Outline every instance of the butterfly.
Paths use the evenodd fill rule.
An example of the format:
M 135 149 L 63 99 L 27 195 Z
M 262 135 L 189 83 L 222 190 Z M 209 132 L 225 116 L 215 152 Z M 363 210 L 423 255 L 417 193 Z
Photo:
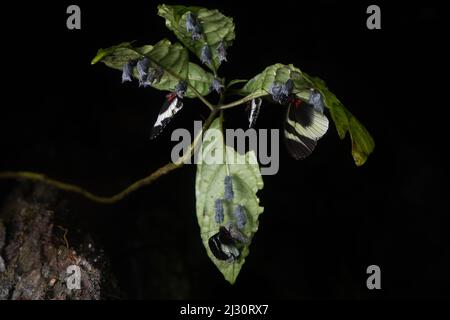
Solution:
M 228 229 L 223 226 L 219 227 L 219 231 L 208 239 L 208 245 L 211 251 L 216 258 L 220 260 L 231 262 L 239 258 L 240 252 L 236 245 L 236 243 Z
M 329 123 L 328 119 L 323 112 L 323 104 L 321 106 L 310 99 L 308 102 L 303 101 L 297 97 L 294 97 L 288 104 L 284 129 L 285 144 L 290 155 L 297 160 L 306 158 L 313 152 L 317 144 L 317 141 L 324 136 L 328 129 Z
M 208 245 L 211 251 L 215 257 L 219 260 L 226 261 L 230 263 L 234 262 L 236 260 L 240 258 L 241 252 L 243 246 L 249 245 L 250 241 L 235 225 L 229 223 L 225 226 L 220 226 L 218 232 L 212 235 L 208 240 Z
M 151 134 L 150 139 L 153 139 L 157 137 L 167 125 L 171 120 L 175 114 L 181 110 L 183 106 L 183 102 L 182 100 L 187 90 L 188 83 L 182 79 L 175 87 L 174 91 L 166 95 L 166 99 L 158 115 L 158 117 L 153 127 Z
M 272 96 L 272 100 L 280 104 L 287 106 L 286 118 L 284 128 L 285 145 L 288 151 L 293 158 L 297 160 L 303 159 L 309 156 L 315 149 L 318 140 L 322 138 L 328 130 L 329 122 L 324 113 L 324 103 L 321 93 L 311 89 L 309 93 L 309 98 L 307 102 L 299 98 L 294 92 L 294 83 L 292 79 L 288 79 L 285 84 L 277 84 L 273 83 L 270 87 L 268 93 Z
M 250 128 L 252 128 L 255 124 L 259 114 L 260 108 L 262 103 L 262 99 L 260 98 L 255 98 L 250 101 L 247 108 L 248 113 L 249 127 Z
M 179 112 L 182 109 L 183 105 L 182 99 L 174 92 L 167 95 L 164 103 L 159 113 L 156 121 L 151 132 L 150 139 L 155 139 L 163 130 L 171 120 L 175 114 Z

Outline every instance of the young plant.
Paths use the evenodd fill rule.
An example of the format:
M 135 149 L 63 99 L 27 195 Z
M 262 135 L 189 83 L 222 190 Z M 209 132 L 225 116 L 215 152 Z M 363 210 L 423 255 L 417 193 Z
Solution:
M 0 178 L 23 177 L 46 182 L 66 190 L 79 193 L 97 202 L 114 203 L 140 187 L 149 184 L 161 176 L 180 166 L 193 155 L 196 149 L 200 149 L 199 153 L 202 160 L 197 164 L 196 183 L 196 211 L 202 240 L 209 257 L 230 283 L 234 283 L 248 255 L 252 238 L 258 229 L 258 218 L 263 211 L 256 193 L 263 188 L 263 181 L 255 153 L 250 151 L 243 155 L 224 143 L 223 126 L 224 112 L 228 109 L 245 105 L 249 112 L 249 127 L 254 126 L 259 113 L 264 111 L 264 101 L 281 105 L 286 113 L 284 136 L 288 152 L 296 159 L 302 159 L 310 155 L 326 132 L 329 124 L 327 114 L 331 116 L 341 140 L 350 133 L 354 162 L 359 166 L 363 165 L 374 148 L 374 141 L 366 129 L 341 103 L 321 79 L 307 75 L 292 64 L 286 65 L 278 63 L 267 67 L 259 74 L 249 80 L 233 80 L 226 83 L 219 73 L 220 64 L 230 61 L 227 52 L 235 39 L 234 20 L 218 11 L 197 7 L 163 5 L 158 6 L 158 15 L 165 19 L 166 27 L 173 32 L 180 43 L 164 39 L 153 45 L 135 46 L 129 41 L 98 51 L 91 64 L 100 62 L 122 72 L 122 82 L 134 81 L 143 88 L 152 88 L 168 92 L 151 133 L 151 138 L 157 138 L 175 114 L 181 113 L 185 99 L 197 98 L 210 109 L 210 114 L 203 127 L 203 131 L 194 140 L 189 150 L 178 160 L 163 167 L 150 176 L 135 183 L 117 195 L 110 197 L 98 197 L 76 186 L 58 182 L 41 175 L 29 172 L 0 174 Z M 219 93 L 219 102 L 215 105 L 205 98 L 213 91 Z M 239 96 L 238 100 L 224 103 L 229 96 Z M 196 57 L 197 63 L 191 62 Z

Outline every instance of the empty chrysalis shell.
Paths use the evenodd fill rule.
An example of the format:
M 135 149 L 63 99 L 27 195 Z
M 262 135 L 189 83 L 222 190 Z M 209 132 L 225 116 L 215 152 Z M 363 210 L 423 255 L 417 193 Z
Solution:
M 223 223 L 224 219 L 224 213 L 223 200 L 221 199 L 216 199 L 215 202 L 215 219 L 216 223 L 220 224 Z
M 292 79 L 288 79 L 284 85 L 282 87 L 282 91 L 281 89 L 282 94 L 286 96 L 290 96 L 291 95 L 294 88 L 294 84 Z
M 269 88 L 269 92 L 272 97 L 273 100 L 283 105 L 284 99 L 282 92 L 282 85 L 271 84 L 271 85 Z
M 321 113 L 325 112 L 324 111 L 324 104 L 322 96 L 319 92 L 312 90 L 311 91 L 311 92 L 309 100 L 309 104 L 313 105 L 315 110 Z
M 122 74 L 122 83 L 126 82 L 130 82 L 132 81 L 133 63 L 132 61 L 129 61 L 123 65 Z
M 208 45 L 206 44 L 202 47 L 201 52 L 201 61 L 203 64 L 207 64 L 211 65 L 212 63 L 212 56 L 211 51 Z
M 225 176 L 224 183 L 224 199 L 228 201 L 232 200 L 234 198 L 234 194 L 232 181 L 232 177 L 230 176 Z
M 246 211 L 244 207 L 240 205 L 237 205 L 233 211 L 233 214 L 236 219 L 236 224 L 239 229 L 243 229 L 246 224 L 247 220 Z
M 211 92 L 213 90 L 217 92 L 218 93 L 220 93 L 222 90 L 224 86 L 223 85 L 219 79 L 215 78 L 212 83 L 210 88 Z
M 164 73 L 164 71 L 159 67 L 155 68 L 151 68 L 149 69 L 147 79 L 144 85 L 151 85 L 160 81 Z
M 188 12 L 186 15 L 186 32 L 190 33 L 193 32 L 197 23 L 195 15 L 191 12 Z
M 294 87 L 294 83 L 293 83 L 292 79 L 288 79 L 285 84 L 282 85 L 273 83 L 271 85 L 269 89 L 269 93 L 271 94 L 272 98 L 274 101 L 284 105 L 288 103 Z
M 186 30 L 188 33 L 192 33 L 192 39 L 195 40 L 199 40 L 202 36 L 202 30 L 201 25 L 198 20 L 194 13 L 188 12 L 186 15 Z
M 178 97 L 183 98 L 186 92 L 187 88 L 187 82 L 183 80 L 182 80 L 180 81 L 179 81 L 175 88 L 175 93 L 176 93 Z
M 143 58 L 137 62 L 137 70 L 139 74 L 139 85 L 142 86 L 143 86 L 147 79 L 147 75 L 148 69 L 150 66 L 150 60 L 146 57 Z
M 227 54 L 225 45 L 223 41 L 221 41 L 217 47 L 216 49 L 217 49 L 218 58 L 220 63 L 224 61 L 226 62 L 227 60 Z

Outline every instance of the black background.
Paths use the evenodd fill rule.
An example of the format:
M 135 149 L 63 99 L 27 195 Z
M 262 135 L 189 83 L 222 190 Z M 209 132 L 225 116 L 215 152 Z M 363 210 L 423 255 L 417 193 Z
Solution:
M 107 206 L 94 204 L 77 196 L 60 193 L 67 200 L 66 208 L 74 226 L 90 234 L 111 258 L 113 269 L 125 298 L 216 298 L 243 297 L 287 299 L 308 298 L 379 298 L 448 297 L 450 257 L 445 203 L 449 195 L 445 176 L 446 128 L 446 92 L 438 75 L 443 73 L 445 11 L 430 2 L 419 6 L 409 2 L 394 4 L 378 2 L 382 10 L 382 30 L 366 29 L 366 8 L 370 3 L 344 3 L 340 1 L 278 1 L 269 3 L 218 1 L 197 1 L 192 4 L 216 8 L 235 19 L 237 37 L 229 53 L 229 62 L 220 69 L 226 78 L 250 78 L 272 63 L 292 63 L 308 73 L 322 78 L 345 105 L 371 132 L 376 142 L 375 152 L 363 167 L 356 167 L 351 156 L 350 138 L 340 141 L 333 126 L 310 158 L 296 162 L 281 148 L 280 171 L 276 176 L 264 176 L 265 188 L 259 193 L 265 211 L 260 220 L 260 228 L 251 246 L 251 252 L 234 286 L 229 285 L 208 258 L 202 245 L 195 216 L 194 166 L 187 166 L 164 177 L 151 186 L 138 191 L 117 205 Z M 54 178 L 78 184 L 98 194 L 112 194 L 170 161 L 170 129 L 155 142 L 147 139 L 164 97 L 163 91 L 137 88 L 137 83 L 122 85 L 119 72 L 100 65 L 91 66 L 90 62 L 99 48 L 133 40 L 143 43 L 155 43 L 165 37 L 176 40 L 156 12 L 157 2 L 62 1 L 2 5 L 2 100 L 0 114 L 0 170 L 26 170 L 42 172 Z M 192 130 L 192 121 L 204 119 L 209 111 L 199 101 L 189 100 L 170 128 L 185 127 Z M 280 106 L 265 105 L 257 124 L 258 128 L 281 128 L 284 114 Z M 382 291 L 374 292 L 366 289 L 366 267 L 372 264 L 380 265 L 382 272 Z M 71 4 L 81 5 L 82 30 L 66 29 L 66 7 Z M 245 113 L 237 108 L 226 114 L 229 126 L 245 125 Z M 0 181 L 0 201 L 17 183 Z

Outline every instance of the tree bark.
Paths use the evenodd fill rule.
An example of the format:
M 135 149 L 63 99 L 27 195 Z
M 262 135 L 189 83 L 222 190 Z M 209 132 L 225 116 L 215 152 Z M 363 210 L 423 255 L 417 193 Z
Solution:
M 55 217 L 63 209 L 58 201 L 57 191 L 43 184 L 23 184 L 10 194 L 0 210 L 0 300 L 34 299 L 79 299 L 83 300 L 113 298 L 118 297 L 118 289 L 114 278 L 109 269 L 109 264 L 102 250 L 99 250 L 89 237 L 89 242 L 83 241 L 68 243 L 67 233 L 75 232 L 71 226 L 64 225 L 64 221 L 55 223 Z

